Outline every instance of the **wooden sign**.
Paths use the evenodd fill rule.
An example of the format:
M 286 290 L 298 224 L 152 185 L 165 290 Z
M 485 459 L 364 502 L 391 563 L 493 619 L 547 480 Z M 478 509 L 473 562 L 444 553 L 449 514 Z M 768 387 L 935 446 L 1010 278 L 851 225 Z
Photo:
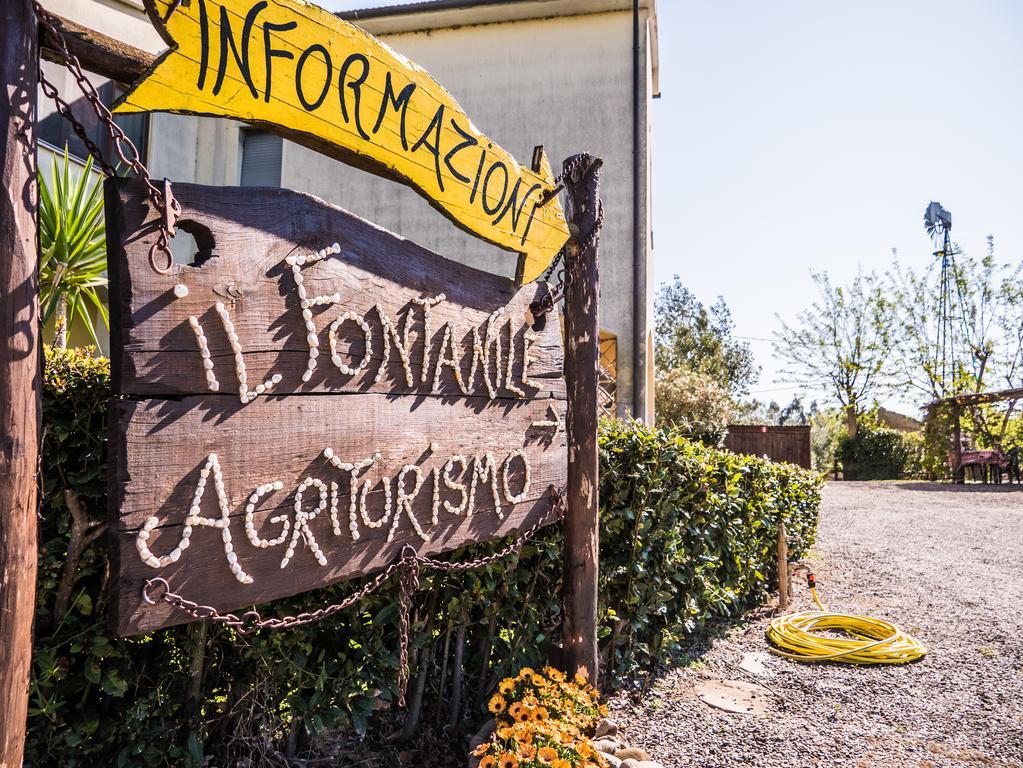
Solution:
M 427 72 L 359 28 L 322 9 L 299 0 L 145 0 L 150 18 L 170 47 L 147 74 L 117 105 L 117 113 L 159 111 L 234 118 L 266 127 L 293 140 L 351 164 L 410 185 L 464 230 L 518 254 L 517 281 L 526 284 L 540 275 L 567 240 L 569 232 L 546 157 L 537 157 L 532 170 L 519 165 L 509 153 L 479 132 L 453 98 Z
M 229 611 L 375 571 L 395 560 L 407 544 L 426 555 L 509 534 L 541 520 L 553 521 L 548 488 L 565 485 L 567 461 L 562 337 L 557 322 L 535 324 L 526 309 L 544 289 L 514 287 L 508 280 L 452 262 L 317 199 L 287 190 L 214 188 L 175 183 L 186 228 L 200 245 L 194 263 L 160 275 L 148 263 L 159 217 L 139 184 L 118 179 L 107 182 L 107 219 L 111 277 L 112 373 L 115 390 L 111 431 L 115 628 L 121 634 L 139 633 L 189 620 L 166 604 L 143 604 L 142 585 L 155 575 L 167 579 L 173 590 L 196 602 Z

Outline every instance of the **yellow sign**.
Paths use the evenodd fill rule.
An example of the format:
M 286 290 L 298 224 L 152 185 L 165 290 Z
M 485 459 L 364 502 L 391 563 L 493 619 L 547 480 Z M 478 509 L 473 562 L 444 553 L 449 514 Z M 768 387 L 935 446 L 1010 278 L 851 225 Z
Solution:
M 157 111 L 235 118 L 269 128 L 293 140 L 367 170 L 410 185 L 459 226 L 492 243 L 520 254 L 516 281 L 529 282 L 541 274 L 570 235 L 546 157 L 538 158 L 536 171 L 520 166 L 509 153 L 478 131 L 450 94 L 422 69 L 364 31 L 303 0 L 146 0 L 147 11 L 170 48 L 139 83 L 122 98 L 115 111 L 123 113 Z

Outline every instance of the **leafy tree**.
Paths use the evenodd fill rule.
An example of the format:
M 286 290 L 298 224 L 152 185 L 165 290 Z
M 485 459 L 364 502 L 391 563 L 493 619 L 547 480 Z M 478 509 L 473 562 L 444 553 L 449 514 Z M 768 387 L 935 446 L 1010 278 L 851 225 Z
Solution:
M 773 400 L 766 403 L 756 399 L 748 401 L 737 403 L 732 416 L 732 423 L 741 424 L 760 425 L 797 426 L 808 425 L 818 410 L 816 401 L 811 402 L 808 406 L 804 404 L 802 397 L 795 395 L 788 405 L 784 406 Z
M 730 419 L 732 402 L 726 389 L 713 377 L 705 373 L 693 372 L 680 367 L 657 379 L 656 384 L 655 404 L 658 425 L 671 427 L 679 433 L 710 445 L 719 445 L 723 439 Z
M 845 410 L 849 435 L 855 435 L 857 427 L 857 418 L 883 387 L 883 374 L 890 350 L 893 307 L 885 296 L 876 274 L 860 271 L 848 287 L 833 286 L 826 272 L 810 272 L 820 297 L 809 308 L 797 313 L 795 327 L 780 320 L 783 328 L 775 333 L 774 352 L 785 364 L 782 375 L 809 388 L 824 391 Z
M 926 404 L 954 395 L 1023 386 L 1023 264 L 1000 264 L 995 257 L 993 237 L 988 236 L 986 254 L 979 259 L 968 255 L 957 243 L 952 245 L 952 295 L 947 314 L 952 320 L 944 355 L 939 342 L 942 305 L 940 261 L 934 260 L 924 272 L 900 264 L 896 255 L 890 279 L 890 288 L 896 307 L 897 328 L 891 364 L 893 381 L 904 390 L 916 393 Z M 996 446 L 1003 443 L 1016 403 L 1012 400 L 1004 411 L 1001 407 L 972 407 L 964 413 L 968 420 L 967 431 L 985 445 Z M 936 433 L 935 438 L 944 450 L 950 437 Z
M 1004 386 L 1018 386 L 1023 380 L 1023 290 L 1020 285 L 1023 269 L 1020 265 L 1001 265 L 995 260 L 993 238 L 989 236 L 987 254 L 981 259 L 970 258 L 957 244 L 953 244 L 951 305 L 948 310 L 952 326 L 943 368 L 939 334 L 942 295 L 939 262 L 935 261 L 923 272 L 900 263 L 896 255 L 889 282 L 895 306 L 898 332 L 895 336 L 895 353 L 892 357 L 892 371 L 896 384 L 915 392 L 931 401 L 957 394 L 983 391 L 993 382 L 1004 382 Z
M 109 313 L 99 289 L 107 285 L 105 235 L 101 186 L 92 176 L 92 160 L 91 156 L 80 174 L 71 174 L 68 151 L 65 147 L 62 163 L 53 162 L 49 182 L 43 173 L 39 172 L 39 240 L 40 258 L 39 273 L 41 314 L 44 325 L 56 316 L 55 345 L 59 348 L 67 347 L 67 327 L 77 319 L 98 344 L 97 335 L 89 311 L 94 308 L 105 325 L 109 327 Z
M 672 282 L 660 285 L 655 302 L 656 334 L 655 364 L 659 375 L 663 376 L 678 368 L 710 376 L 735 397 L 744 396 L 759 377 L 759 368 L 755 363 L 750 345 L 733 338 L 734 324 L 727 306 L 721 296 L 708 309 L 682 282 L 677 274 Z

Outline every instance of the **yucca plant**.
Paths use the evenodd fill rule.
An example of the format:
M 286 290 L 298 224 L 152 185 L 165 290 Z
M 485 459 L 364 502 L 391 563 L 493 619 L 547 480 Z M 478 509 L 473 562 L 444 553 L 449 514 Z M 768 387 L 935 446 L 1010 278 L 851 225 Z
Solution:
M 92 177 L 92 157 L 87 160 L 83 173 L 72 173 L 68 149 L 65 145 L 63 160 L 52 164 L 49 181 L 43 172 L 39 173 L 40 300 L 43 324 L 56 317 L 54 346 L 66 348 L 68 326 L 78 319 L 98 345 L 98 339 L 90 312 L 94 307 L 105 326 L 109 328 L 109 312 L 99 290 L 107 284 L 105 233 L 101 187 L 98 179 Z

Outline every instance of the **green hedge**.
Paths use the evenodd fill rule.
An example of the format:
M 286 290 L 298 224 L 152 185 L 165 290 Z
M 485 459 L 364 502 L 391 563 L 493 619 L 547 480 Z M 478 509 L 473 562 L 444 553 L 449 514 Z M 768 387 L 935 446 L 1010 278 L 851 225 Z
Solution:
M 835 455 L 841 465 L 844 480 L 874 480 L 901 479 L 920 475 L 923 449 L 921 436 L 867 423 L 860 426 L 855 436 L 843 436 L 839 442 Z
M 140 766 L 231 764 L 243 757 L 255 764 L 278 764 L 269 756 L 276 751 L 302 754 L 328 733 L 392 735 L 402 723 L 390 706 L 397 667 L 397 587 L 392 583 L 357 607 L 300 630 L 239 637 L 228 629 L 197 624 L 121 640 L 108 633 L 104 619 L 110 589 L 105 535 L 92 539 L 80 557 L 65 609 L 55 610 L 73 524 L 64 490 L 69 488 L 93 521 L 106 519 L 105 417 L 109 386 L 106 362 L 77 353 L 49 351 L 44 390 L 44 488 L 40 535 L 39 583 L 26 764 Z M 785 519 L 797 558 L 811 545 L 815 533 L 820 480 L 805 470 L 704 447 L 640 424 L 609 421 L 601 427 L 601 631 L 604 666 L 614 680 L 658 667 L 707 618 L 732 615 L 764 595 L 772 571 L 775 523 Z M 419 729 L 449 739 L 481 720 L 484 703 L 496 680 L 524 664 L 542 664 L 557 637 L 561 572 L 561 528 L 553 525 L 514 559 L 464 574 L 423 574 L 414 607 L 413 694 L 419 681 L 422 689 Z M 276 603 L 265 612 L 284 615 L 334 602 L 360 586 L 355 581 Z M 498 542 L 461 549 L 452 558 L 478 557 L 502 545 Z M 460 643 L 463 663 L 457 670 L 453 661 Z M 462 692 L 456 707 L 453 692 L 456 680 Z

